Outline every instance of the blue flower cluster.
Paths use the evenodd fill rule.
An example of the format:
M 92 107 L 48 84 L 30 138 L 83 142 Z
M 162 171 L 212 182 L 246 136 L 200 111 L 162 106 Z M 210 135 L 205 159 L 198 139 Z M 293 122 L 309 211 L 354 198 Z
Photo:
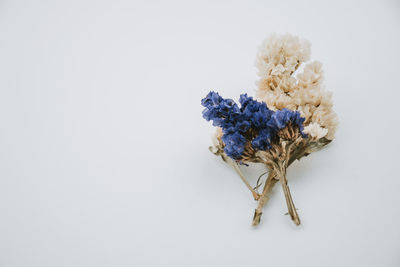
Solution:
M 265 150 L 270 148 L 271 142 L 276 136 L 278 131 L 286 127 L 290 122 L 298 126 L 302 134 L 304 118 L 300 117 L 300 113 L 285 109 L 275 111 L 269 110 L 265 102 L 259 102 L 250 97 L 246 94 L 242 94 L 239 99 L 240 107 L 231 99 L 223 99 L 218 93 L 211 91 L 202 101 L 202 105 L 206 108 L 203 112 L 203 117 L 208 121 L 212 120 L 214 126 L 221 127 L 223 131 L 222 141 L 225 145 L 224 151 L 230 157 L 234 159 L 240 159 L 245 149 L 246 144 L 249 140 L 253 148 L 257 150 Z
M 297 110 L 296 112 L 288 109 L 286 108 L 281 109 L 283 110 L 279 110 L 275 111 L 271 118 L 268 122 L 268 126 L 275 132 L 286 127 L 288 124 L 290 122 L 297 126 L 299 129 L 303 137 L 306 137 L 307 135 L 303 133 L 304 127 L 303 122 L 304 124 L 305 118 L 301 117 L 299 112 Z

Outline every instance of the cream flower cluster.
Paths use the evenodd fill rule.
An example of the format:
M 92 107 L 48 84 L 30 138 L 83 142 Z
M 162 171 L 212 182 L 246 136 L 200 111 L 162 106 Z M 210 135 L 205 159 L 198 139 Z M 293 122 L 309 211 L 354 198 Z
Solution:
M 302 72 L 299 71 L 299 67 L 310 59 L 310 43 L 297 37 L 287 34 L 285 35 L 273 35 L 266 39 L 261 46 L 257 55 L 257 59 L 256 64 L 260 78 L 257 83 L 258 87 L 257 94 L 257 98 L 267 103 L 269 109 L 279 109 L 286 108 L 299 111 L 305 119 L 305 132 L 309 133 L 313 139 L 318 139 L 324 137 L 330 140 L 333 139 L 338 122 L 336 113 L 332 110 L 332 100 L 331 93 L 325 90 L 322 85 L 323 77 L 322 64 L 317 61 L 313 61 L 306 63 Z
M 323 128 L 317 123 L 310 123 L 309 125 L 304 127 L 304 131 L 305 133 L 310 135 L 312 139 L 318 139 L 322 138 L 326 136 L 328 132 L 328 129 L 324 128 Z

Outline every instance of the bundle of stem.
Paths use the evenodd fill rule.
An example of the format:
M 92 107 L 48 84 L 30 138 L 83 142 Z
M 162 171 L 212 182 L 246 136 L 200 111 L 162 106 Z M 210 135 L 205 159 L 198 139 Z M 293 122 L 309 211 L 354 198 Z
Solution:
M 258 203 L 253 218 L 252 224 L 255 226 L 260 223 L 263 208 L 268 201 L 273 188 L 278 181 L 280 182 L 284 193 L 289 214 L 292 220 L 296 225 L 300 225 L 301 222 L 293 201 L 286 176 L 286 169 L 296 160 L 298 160 L 311 153 L 319 150 L 331 141 L 325 138 L 315 141 L 298 137 L 298 138 L 293 141 L 283 141 L 280 146 L 275 147 L 268 152 L 264 151 L 257 152 L 256 156 L 251 162 L 263 163 L 268 169 L 268 176 L 264 184 L 263 192 L 260 194 L 251 186 L 241 171 L 237 163 L 230 158 L 225 154 L 221 145 L 210 147 L 211 152 L 219 156 L 228 164 L 233 168 L 251 192 L 254 198 Z

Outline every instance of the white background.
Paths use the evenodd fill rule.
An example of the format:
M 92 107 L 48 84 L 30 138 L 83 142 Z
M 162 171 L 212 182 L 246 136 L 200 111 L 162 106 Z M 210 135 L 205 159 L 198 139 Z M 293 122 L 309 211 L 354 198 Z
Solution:
M 400 266 L 399 121 L 400 3 L 396 1 L 315 1 L 311 2 L 287 1 L 193 1 L 10 1 L 2 0 L 0 4 L 0 267 L 94 266 Z M 275 189 L 258 228 L 252 228 L 251 221 L 256 203 L 234 172 L 207 150 L 214 128 L 201 117 L 200 100 L 212 89 L 235 100 L 244 91 L 254 96 L 256 73 L 254 65 L 256 50 L 263 39 L 273 32 L 294 34 L 312 41 L 312 58 L 324 62 L 326 88 L 334 92 L 335 109 L 341 120 L 336 140 L 325 149 L 294 164 L 287 172 L 291 190 L 303 224 L 297 228 L 290 220 L 281 188 Z M 253 184 L 263 168 L 246 172 Z

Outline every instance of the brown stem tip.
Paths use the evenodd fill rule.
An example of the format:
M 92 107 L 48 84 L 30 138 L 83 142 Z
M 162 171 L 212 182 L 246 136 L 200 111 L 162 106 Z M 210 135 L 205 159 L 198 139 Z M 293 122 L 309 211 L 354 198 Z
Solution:
M 263 213 L 256 210 L 255 211 L 253 219 L 253 226 L 257 226 L 260 222 L 262 214 Z

